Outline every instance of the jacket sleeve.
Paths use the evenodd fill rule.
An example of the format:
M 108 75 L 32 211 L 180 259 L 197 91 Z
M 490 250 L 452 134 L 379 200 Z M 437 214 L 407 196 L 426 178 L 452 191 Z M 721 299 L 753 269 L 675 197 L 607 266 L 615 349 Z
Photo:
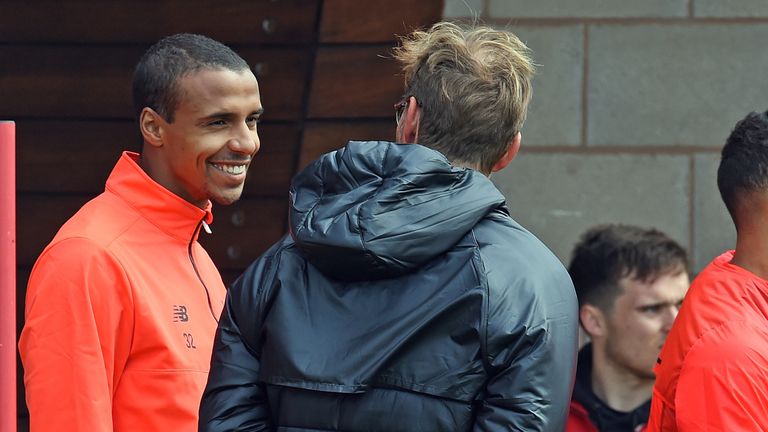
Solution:
M 566 423 L 575 373 L 578 338 L 577 306 L 572 284 L 563 269 L 556 278 L 546 278 L 542 281 L 524 280 L 514 283 L 505 290 L 490 290 L 487 332 L 488 367 L 490 376 L 475 423 L 475 431 L 523 430 L 528 431 L 563 431 Z
M 768 329 L 752 325 L 749 320 L 729 323 L 714 329 L 700 339 L 685 357 L 678 380 L 675 399 L 677 431 L 684 432 L 710 430 L 737 431 L 768 430 L 768 373 L 765 344 L 768 339 Z
M 263 284 L 264 274 L 272 259 L 262 257 L 250 267 L 229 289 L 215 339 L 208 382 L 202 398 L 200 409 L 199 430 L 207 432 L 222 431 L 268 431 L 272 426 L 266 392 L 263 384 L 259 383 L 260 357 L 261 344 L 260 339 L 262 318 L 264 311 L 264 303 L 259 300 L 266 288 Z
M 112 399 L 129 354 L 132 332 L 133 308 L 129 285 L 121 266 L 110 254 L 85 239 L 70 239 L 49 247 L 40 257 L 31 274 L 26 294 L 25 325 L 20 338 L 19 349 L 23 365 L 27 404 L 30 414 L 30 431 L 37 432 L 54 430 L 61 431 L 112 431 Z

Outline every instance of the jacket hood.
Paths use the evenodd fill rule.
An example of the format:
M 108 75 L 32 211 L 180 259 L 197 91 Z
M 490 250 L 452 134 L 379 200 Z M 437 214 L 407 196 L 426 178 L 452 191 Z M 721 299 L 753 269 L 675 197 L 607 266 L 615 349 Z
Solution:
M 451 248 L 490 211 L 504 206 L 504 197 L 486 176 L 475 170 L 453 167 L 441 153 L 419 145 L 373 141 L 369 142 L 351 141 L 346 147 L 324 155 L 296 176 L 291 187 L 289 216 L 290 232 L 296 244 L 307 260 L 328 276 L 347 281 L 381 279 L 409 273 Z

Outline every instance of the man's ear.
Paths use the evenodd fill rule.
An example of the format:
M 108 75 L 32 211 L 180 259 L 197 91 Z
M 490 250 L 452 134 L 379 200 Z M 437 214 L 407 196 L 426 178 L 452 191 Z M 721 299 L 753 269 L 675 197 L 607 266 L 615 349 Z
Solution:
M 149 145 L 155 147 L 160 147 L 163 145 L 162 132 L 164 121 L 160 115 L 152 109 L 148 107 L 144 107 L 140 115 L 139 122 L 139 126 L 144 142 Z
M 401 135 L 400 140 L 402 143 L 411 144 L 418 142 L 418 136 L 420 121 L 420 110 L 416 97 L 410 96 L 406 107 L 402 115 L 401 122 L 400 121 Z
M 517 132 L 508 146 L 507 150 L 495 164 L 492 168 L 491 172 L 496 172 L 501 170 L 505 168 L 517 155 L 519 151 L 521 143 L 521 133 Z
M 579 316 L 581 324 L 585 331 L 593 338 L 604 335 L 606 331 L 606 323 L 605 316 L 599 308 L 590 304 L 584 304 L 579 309 Z

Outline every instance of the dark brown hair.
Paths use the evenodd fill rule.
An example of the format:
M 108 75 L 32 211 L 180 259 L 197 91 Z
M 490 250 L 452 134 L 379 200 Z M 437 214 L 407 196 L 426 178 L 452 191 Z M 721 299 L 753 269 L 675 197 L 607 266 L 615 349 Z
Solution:
M 609 313 L 615 300 L 624 291 L 619 283 L 622 278 L 630 278 L 650 284 L 663 275 L 676 275 L 687 271 L 687 254 L 684 248 L 661 231 L 626 225 L 602 225 L 591 228 L 584 233 L 574 249 L 568 270 L 576 289 L 579 305 L 592 304 Z

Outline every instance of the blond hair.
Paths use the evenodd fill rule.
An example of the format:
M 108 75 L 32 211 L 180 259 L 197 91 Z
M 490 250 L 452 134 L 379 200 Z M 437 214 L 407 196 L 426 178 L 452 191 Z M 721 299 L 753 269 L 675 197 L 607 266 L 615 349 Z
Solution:
M 531 95 L 531 81 L 535 71 L 528 47 L 510 32 L 483 26 L 464 28 L 448 22 L 434 24 L 428 31 L 416 31 L 401 39 L 401 45 L 393 50 L 394 58 L 401 63 L 405 81 L 405 97 L 414 96 L 422 108 L 419 130 L 419 143 L 439 151 L 455 164 L 476 167 L 487 174 L 507 149 L 509 144 L 523 125 Z

